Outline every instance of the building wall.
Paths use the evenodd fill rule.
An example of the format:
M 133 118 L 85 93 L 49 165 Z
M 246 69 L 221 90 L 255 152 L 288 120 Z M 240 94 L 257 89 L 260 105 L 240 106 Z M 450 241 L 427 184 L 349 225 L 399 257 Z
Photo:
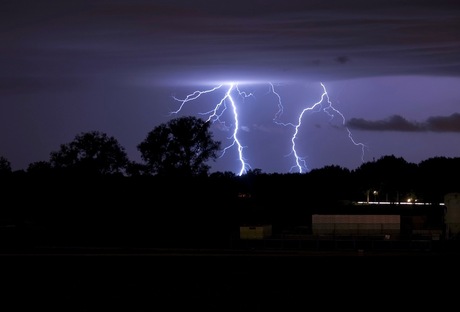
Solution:
M 345 236 L 354 235 L 358 236 L 379 235 L 387 235 L 394 236 L 400 234 L 400 215 L 324 215 L 314 214 L 312 217 L 312 229 L 313 235 L 326 235 Z
M 445 217 L 446 233 L 447 238 L 459 237 L 460 231 L 460 193 L 450 193 L 445 195 L 444 199 L 444 203 L 446 207 Z
M 272 225 L 256 225 L 252 226 L 246 225 L 248 226 L 240 226 L 240 239 L 263 239 L 271 237 L 272 233 Z

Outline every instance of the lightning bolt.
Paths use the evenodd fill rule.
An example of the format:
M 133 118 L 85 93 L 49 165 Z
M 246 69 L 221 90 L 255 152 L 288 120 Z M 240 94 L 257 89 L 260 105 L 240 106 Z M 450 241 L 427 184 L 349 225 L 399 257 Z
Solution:
M 275 123 L 278 120 L 284 111 L 284 106 L 283 106 L 280 94 L 276 92 L 273 83 L 269 83 L 270 89 L 269 87 L 269 92 L 273 93 L 277 98 L 278 107 L 278 111 L 276 112 L 274 117 L 273 120 Z
M 230 138 L 232 142 L 224 148 L 219 158 L 223 157 L 228 149 L 236 146 L 238 154 L 238 158 L 240 165 L 240 169 L 238 175 L 240 176 L 246 173 L 251 167 L 247 162 L 243 154 L 243 150 L 244 148 L 240 141 L 238 135 L 239 129 L 239 122 L 237 106 L 231 92 L 236 92 L 240 97 L 245 98 L 252 96 L 254 94 L 240 91 L 237 83 L 230 83 L 227 85 L 227 90 L 225 94 L 212 110 L 199 114 L 208 116 L 207 122 L 220 122 L 225 128 L 229 129 L 225 122 L 221 121 L 221 117 L 228 108 L 227 105 L 229 105 L 233 118 L 233 132 Z M 171 112 L 171 114 L 176 114 L 180 112 L 186 103 L 197 99 L 201 96 L 205 94 L 214 92 L 224 87 L 224 84 L 222 84 L 210 89 L 201 91 L 197 90 L 185 97 L 185 99 L 181 99 L 174 97 L 173 98 L 181 103 L 179 107 L 176 111 Z
M 212 88 L 204 90 L 197 90 L 189 94 L 185 98 L 181 99 L 174 96 L 173 98 L 180 103 L 179 108 L 169 114 L 178 114 L 188 102 L 194 101 L 204 95 L 215 92 L 223 88 L 227 88 L 221 99 L 215 104 L 214 108 L 206 112 L 199 113 L 200 115 L 207 116 L 206 122 L 218 122 L 227 130 L 233 129 L 231 136 L 228 138 L 232 141 L 223 149 L 219 158 L 223 157 L 229 149 L 236 146 L 240 168 L 238 174 L 240 176 L 246 173 L 251 167 L 247 162 L 243 152 L 245 147 L 242 144 L 239 138 L 239 134 L 240 128 L 238 111 L 234 95 L 243 99 L 248 97 L 255 96 L 251 93 L 247 93 L 240 90 L 237 82 L 233 82 L 225 84 L 221 84 Z M 319 101 L 308 107 L 304 108 L 298 116 L 297 123 L 284 123 L 279 120 L 284 111 L 284 108 L 280 94 L 276 91 L 273 83 L 268 83 L 269 87 L 269 93 L 274 94 L 277 99 L 277 103 L 278 109 L 273 118 L 273 122 L 279 125 L 286 126 L 290 126 L 294 128 L 294 132 L 291 138 L 291 150 L 289 154 L 294 156 L 295 163 L 290 170 L 291 172 L 296 169 L 301 173 L 308 170 L 305 159 L 298 154 L 296 147 L 296 143 L 304 114 L 310 111 L 319 112 L 321 110 L 329 116 L 331 121 L 338 114 L 342 119 L 342 124 L 345 128 L 348 134 L 350 141 L 356 146 L 360 146 L 362 150 L 361 160 L 364 162 L 364 153 L 365 145 L 354 140 L 351 132 L 346 126 L 346 120 L 343 114 L 333 106 L 326 89 L 323 83 L 320 83 L 323 90 Z M 233 119 L 232 125 L 228 125 L 221 118 L 228 109 Z M 323 108 L 325 102 L 328 104 Z
M 296 124 L 290 123 L 283 123 L 276 121 L 276 120 L 280 113 L 280 110 L 275 116 L 274 120 L 277 124 L 285 126 L 291 126 L 295 128 L 294 133 L 291 138 L 291 150 L 290 154 L 294 155 L 295 163 L 291 168 L 291 173 L 295 168 L 301 173 L 308 169 L 306 163 L 305 158 L 299 156 L 296 147 L 296 141 L 299 131 L 299 129 L 302 125 L 302 120 L 305 113 L 309 111 L 314 111 L 319 112 L 323 106 L 323 103 L 326 101 L 328 105 L 321 110 L 329 116 L 331 121 L 335 116 L 335 114 L 339 115 L 342 119 L 342 124 L 345 128 L 348 134 L 350 141 L 356 146 L 360 146 L 362 151 L 361 156 L 361 161 L 364 162 L 365 145 L 361 143 L 355 141 L 349 128 L 345 126 L 346 120 L 343 114 L 333 106 L 326 88 L 324 84 L 320 82 L 323 92 L 321 95 L 320 100 L 308 107 L 304 108 L 301 112 L 298 117 L 298 121 Z M 282 108 L 281 100 L 278 94 L 279 104 Z

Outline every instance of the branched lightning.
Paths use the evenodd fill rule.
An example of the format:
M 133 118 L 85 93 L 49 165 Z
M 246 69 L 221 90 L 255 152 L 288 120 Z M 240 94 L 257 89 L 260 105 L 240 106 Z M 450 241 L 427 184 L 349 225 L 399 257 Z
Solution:
M 207 117 L 207 122 L 218 122 L 227 129 L 233 129 L 232 134 L 229 138 L 232 142 L 222 150 L 220 157 L 223 157 L 227 150 L 236 146 L 240 168 L 238 175 L 243 175 L 252 167 L 247 163 L 243 153 L 244 148 L 239 138 L 239 132 L 240 128 L 238 111 L 236 102 L 231 93 L 236 93 L 239 98 L 245 98 L 253 96 L 253 94 L 240 91 L 237 83 L 232 82 L 227 84 L 221 84 L 208 90 L 197 90 L 187 96 L 183 99 L 172 97 L 181 104 L 177 110 L 171 112 L 170 114 L 178 114 L 188 102 L 196 100 L 203 95 L 212 93 L 226 86 L 227 90 L 218 103 L 210 111 L 199 113 Z M 337 113 L 342 119 L 342 124 L 348 132 L 348 137 L 355 146 L 360 146 L 362 150 L 361 160 L 364 162 L 364 153 L 365 145 L 354 140 L 351 132 L 346 125 L 346 120 L 343 114 L 333 106 L 325 86 L 321 83 L 323 91 L 319 101 L 310 106 L 303 109 L 297 119 L 297 123 L 284 123 L 279 121 L 281 115 L 283 114 L 284 110 L 280 94 L 276 91 L 273 84 L 269 82 L 269 93 L 273 93 L 277 99 L 278 110 L 273 118 L 273 122 L 279 125 L 286 126 L 290 126 L 294 128 L 294 132 L 291 138 L 291 151 L 288 155 L 294 155 L 295 165 L 291 166 L 291 171 L 296 169 L 301 173 L 308 169 L 305 159 L 297 154 L 296 143 L 304 114 L 309 111 L 319 112 L 321 110 L 333 119 Z M 228 109 L 233 117 L 233 125 L 228 126 L 221 118 Z M 327 106 L 323 107 L 323 102 L 327 102 Z
M 297 168 L 301 174 L 304 170 L 308 170 L 305 159 L 299 156 L 296 149 L 296 141 L 299 130 L 302 124 L 303 117 L 306 112 L 316 110 L 317 112 L 321 110 L 322 107 L 322 102 L 324 104 L 325 98 L 328 105 L 322 109 L 330 118 L 331 120 L 335 117 L 334 113 L 339 115 L 342 119 L 342 124 L 345 128 L 347 130 L 348 136 L 352 143 L 356 146 L 360 146 L 362 151 L 361 159 L 364 163 L 364 152 L 365 146 L 363 143 L 359 143 L 354 140 L 351 132 L 348 127 L 345 126 L 346 120 L 344 116 L 340 111 L 333 107 L 332 103 L 327 92 L 326 88 L 323 83 L 320 83 L 323 90 L 319 101 L 308 107 L 304 108 L 301 112 L 298 117 L 298 121 L 296 124 L 290 123 L 283 123 L 275 121 L 277 124 L 285 126 L 291 126 L 295 128 L 294 133 L 291 138 L 291 154 L 293 154 L 295 159 L 295 165 L 291 167 L 291 171 Z M 275 119 L 277 117 L 275 114 Z
M 244 98 L 252 96 L 254 94 L 240 91 L 236 83 L 229 83 L 228 88 L 225 94 L 221 99 L 214 107 L 213 109 L 207 112 L 201 113 L 201 115 L 208 115 L 207 122 L 221 122 L 228 130 L 229 127 L 220 119 L 222 115 L 227 109 L 227 103 L 231 104 L 230 105 L 234 123 L 233 128 L 233 132 L 230 138 L 232 139 L 231 143 L 224 148 L 219 158 L 223 157 L 228 149 L 237 146 L 238 158 L 241 166 L 238 175 L 243 175 L 252 167 L 247 163 L 243 153 L 244 148 L 240 141 L 238 136 L 239 128 L 239 122 L 237 106 L 232 96 L 232 92 L 235 90 L 238 94 L 240 96 Z M 173 98 L 181 103 L 180 107 L 175 111 L 171 112 L 171 114 L 175 114 L 179 113 L 187 102 L 195 100 L 199 97 L 204 94 L 213 92 L 225 86 L 222 84 L 211 89 L 202 91 L 198 90 L 186 96 L 185 100 L 174 97 Z
M 269 92 L 273 93 L 277 98 L 278 106 L 278 110 L 275 115 L 273 119 L 274 122 L 278 122 L 277 121 L 284 111 L 284 107 L 282 104 L 281 96 L 276 92 L 273 84 L 271 83 L 269 83 L 270 87 L 270 91 Z

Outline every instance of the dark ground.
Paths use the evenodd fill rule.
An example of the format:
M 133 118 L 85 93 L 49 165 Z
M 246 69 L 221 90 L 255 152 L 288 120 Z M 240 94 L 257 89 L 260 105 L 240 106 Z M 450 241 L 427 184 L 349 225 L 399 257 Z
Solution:
M 167 250 L 156 251 L 138 250 L 57 250 L 38 253 L 5 253 L 0 256 L 2 283 L 1 302 L 6 311 L 225 311 L 290 311 L 321 310 L 334 308 L 349 309 L 393 309 L 400 308 L 421 309 L 429 306 L 441 308 L 456 300 L 456 284 L 460 276 L 460 256 L 451 254 L 388 252 L 382 253 L 356 252 L 277 252 L 269 251 L 222 252 Z

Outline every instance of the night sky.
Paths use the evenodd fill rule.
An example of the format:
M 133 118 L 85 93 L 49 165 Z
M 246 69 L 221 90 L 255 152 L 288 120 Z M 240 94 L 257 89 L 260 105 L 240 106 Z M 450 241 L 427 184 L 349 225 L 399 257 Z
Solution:
M 330 165 L 337 165 L 351 169 L 385 155 L 394 155 L 415 163 L 435 156 L 460 157 L 460 2 L 439 0 L 427 1 L 382 1 L 236 0 L 232 1 L 126 0 L 63 1 L 59 0 L 3 0 L 0 12 L 0 155 L 10 160 L 13 170 L 25 169 L 32 162 L 49 160 L 50 152 L 58 150 L 60 144 L 71 142 L 78 133 L 97 130 L 116 138 L 126 150 L 131 160 L 141 161 L 137 146 L 153 128 L 176 117 L 193 115 L 207 119 L 233 82 L 232 98 L 238 117 L 238 141 L 243 147 L 243 155 L 248 168 L 277 173 L 298 172 L 292 150 L 294 142 L 297 155 L 305 160 L 305 171 Z M 240 172 L 241 166 L 233 139 L 235 124 L 231 101 L 227 98 L 211 128 L 215 139 L 222 141 L 222 147 L 230 147 L 212 166 L 212 171 Z M 187 103 L 175 114 L 182 104 L 173 98 L 183 99 L 197 90 L 209 90 L 222 84 L 221 88 Z M 320 83 L 325 85 L 331 103 L 324 102 L 299 117 L 303 110 L 319 102 L 324 91 Z M 335 110 L 323 110 L 330 104 Z M 298 134 L 292 138 L 299 122 Z

